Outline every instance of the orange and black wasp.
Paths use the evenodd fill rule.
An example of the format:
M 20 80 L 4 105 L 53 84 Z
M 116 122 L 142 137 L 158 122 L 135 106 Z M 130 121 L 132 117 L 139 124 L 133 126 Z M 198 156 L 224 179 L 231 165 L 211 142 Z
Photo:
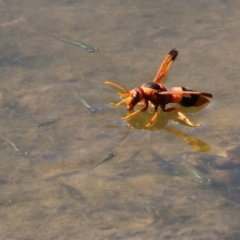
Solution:
M 167 55 L 164 59 L 155 77 L 152 82 L 145 83 L 140 87 L 136 87 L 129 91 L 119 85 L 112 82 L 106 81 L 105 83 L 109 85 L 113 86 L 119 89 L 125 93 L 118 93 L 123 100 L 118 103 L 111 103 L 112 106 L 126 105 L 128 111 L 133 110 L 136 105 L 143 105 L 143 108 L 133 112 L 126 116 L 121 119 L 128 120 L 138 114 L 147 110 L 149 106 L 154 107 L 154 114 L 150 121 L 146 124 L 146 128 L 152 126 L 156 121 L 159 114 L 158 110 L 159 106 L 163 112 L 169 112 L 176 111 L 179 119 L 183 120 L 187 125 L 192 126 L 199 126 L 199 124 L 194 124 L 181 112 L 176 107 L 172 107 L 166 108 L 166 105 L 170 103 L 177 103 L 184 107 L 201 106 L 209 102 L 208 98 L 212 98 L 212 93 L 200 92 L 188 87 L 175 87 L 168 89 L 164 86 L 161 82 L 171 66 L 174 61 L 178 55 L 178 51 L 176 49 L 172 49 Z

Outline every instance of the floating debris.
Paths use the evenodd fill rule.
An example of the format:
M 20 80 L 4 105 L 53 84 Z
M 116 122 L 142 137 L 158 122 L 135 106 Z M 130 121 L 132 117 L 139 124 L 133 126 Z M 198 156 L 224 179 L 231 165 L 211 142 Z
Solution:
M 107 156 L 95 164 L 90 168 L 94 169 L 95 168 L 102 163 L 111 159 L 117 155 L 117 153 L 115 152 L 109 152 Z
M 85 108 L 91 112 L 91 113 L 95 113 L 99 111 L 100 110 L 102 110 L 90 105 L 83 99 L 82 99 L 80 95 L 76 90 L 72 89 L 73 93 L 75 97 L 76 98 L 85 106 L 83 107 L 87 107 Z
M 71 40 L 59 37 L 57 37 L 55 38 L 61 41 L 72 45 L 75 46 L 79 47 L 89 52 L 89 53 L 98 52 L 99 50 L 98 48 L 94 47 L 93 47 L 82 42 L 76 41 Z
M 39 127 L 47 125 L 52 123 L 56 121 L 60 118 L 58 115 L 57 117 L 47 120 L 38 124 L 37 126 Z

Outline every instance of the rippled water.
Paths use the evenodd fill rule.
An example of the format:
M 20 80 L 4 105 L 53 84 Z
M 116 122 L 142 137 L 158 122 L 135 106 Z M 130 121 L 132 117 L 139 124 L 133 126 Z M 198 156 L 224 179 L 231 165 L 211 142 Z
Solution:
M 178 1 L 96 1 L 64 0 L 56 1 L 0 0 L 0 72 L 1 76 L 0 99 L 0 231 L 1 239 L 145 239 L 218 239 L 231 240 L 239 238 L 240 169 L 239 124 L 239 54 L 239 3 L 233 0 L 193 1 L 184 0 Z M 192 128 L 175 122 L 172 114 L 161 113 L 157 123 L 153 128 L 148 129 L 143 126 L 152 116 L 152 110 L 138 116 L 129 122 L 131 128 L 120 118 L 128 113 L 125 107 L 110 107 L 110 102 L 119 100 L 116 90 L 104 84 L 107 79 L 130 89 L 152 80 L 166 54 L 175 46 L 180 53 L 170 70 L 165 83 L 166 87 L 185 86 L 202 91 L 212 93 L 214 97 L 207 107 L 197 112 L 182 110 L 193 122 L 200 123 L 202 127 Z M 84 42 L 101 50 L 93 53 L 60 41 L 55 38 L 60 37 Z M 106 157 L 109 152 L 117 152 L 116 156 L 93 169 L 93 165 Z M 75 95 L 74 91 L 90 105 L 98 111 L 92 114 Z M 57 116 L 56 121 L 38 128 L 37 125 Z

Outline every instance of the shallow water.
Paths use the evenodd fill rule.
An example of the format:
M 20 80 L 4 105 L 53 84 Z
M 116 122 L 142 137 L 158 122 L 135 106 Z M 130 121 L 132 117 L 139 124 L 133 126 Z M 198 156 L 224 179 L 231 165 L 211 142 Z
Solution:
M 0 239 L 164 239 L 218 239 L 231 240 L 239 238 L 240 169 L 239 132 L 239 64 L 239 2 L 231 0 L 194 1 L 112 1 L 104 0 L 100 2 L 89 0 L 33 1 L 24 0 L 18 1 L 0 0 L 0 71 L 1 77 L 0 100 L 0 123 L 1 127 L 0 152 Z M 165 55 L 175 46 L 180 53 L 170 70 L 165 83 L 167 87 L 186 86 L 205 92 L 211 92 L 214 97 L 206 108 L 194 113 L 183 110 L 193 122 L 200 123 L 202 127 L 192 128 L 175 122 L 172 114 L 162 114 L 153 128 L 147 129 L 142 126 L 152 117 L 152 110 L 138 116 L 129 123 L 132 127 L 124 139 L 128 126 L 121 118 L 127 114 L 125 107 L 110 107 L 109 102 L 119 100 L 116 90 L 104 84 L 107 79 L 130 89 L 153 79 Z M 90 53 L 74 46 L 58 41 L 55 36 L 83 42 L 99 48 L 99 52 Z M 183 161 L 188 162 L 208 180 L 202 184 L 184 168 Z M 89 104 L 97 108 L 98 112 L 92 113 L 73 95 L 73 88 Z M 110 152 L 117 152 L 117 156 L 93 169 L 90 168 Z M 57 116 L 61 118 L 40 128 L 36 125 Z M 13 145 L 3 139 L 9 139 Z

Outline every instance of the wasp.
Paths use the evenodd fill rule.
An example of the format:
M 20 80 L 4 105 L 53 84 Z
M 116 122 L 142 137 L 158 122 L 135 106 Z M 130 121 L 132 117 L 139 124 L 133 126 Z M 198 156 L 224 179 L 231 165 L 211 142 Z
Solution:
M 208 98 L 213 98 L 211 93 L 202 92 L 194 90 L 188 87 L 175 87 L 168 89 L 164 86 L 161 82 L 171 66 L 174 61 L 178 55 L 178 51 L 174 48 L 167 54 L 162 63 L 157 73 L 152 82 L 145 83 L 140 87 L 136 87 L 131 90 L 130 91 L 126 89 L 115 83 L 107 81 L 105 83 L 119 89 L 125 93 L 118 93 L 123 100 L 117 103 L 111 103 L 112 106 L 126 105 L 128 111 L 132 111 L 136 105 L 142 105 L 144 108 L 134 111 L 125 117 L 121 118 L 124 120 L 129 120 L 138 114 L 147 110 L 150 105 L 154 108 L 154 114 L 150 121 L 146 125 L 146 127 L 151 127 L 155 123 L 157 119 L 159 114 L 158 110 L 159 106 L 163 112 L 169 112 L 176 111 L 179 119 L 184 121 L 187 125 L 196 127 L 201 125 L 192 122 L 178 109 L 175 107 L 171 107 L 167 108 L 166 105 L 170 103 L 177 103 L 184 107 L 202 106 L 210 101 Z

